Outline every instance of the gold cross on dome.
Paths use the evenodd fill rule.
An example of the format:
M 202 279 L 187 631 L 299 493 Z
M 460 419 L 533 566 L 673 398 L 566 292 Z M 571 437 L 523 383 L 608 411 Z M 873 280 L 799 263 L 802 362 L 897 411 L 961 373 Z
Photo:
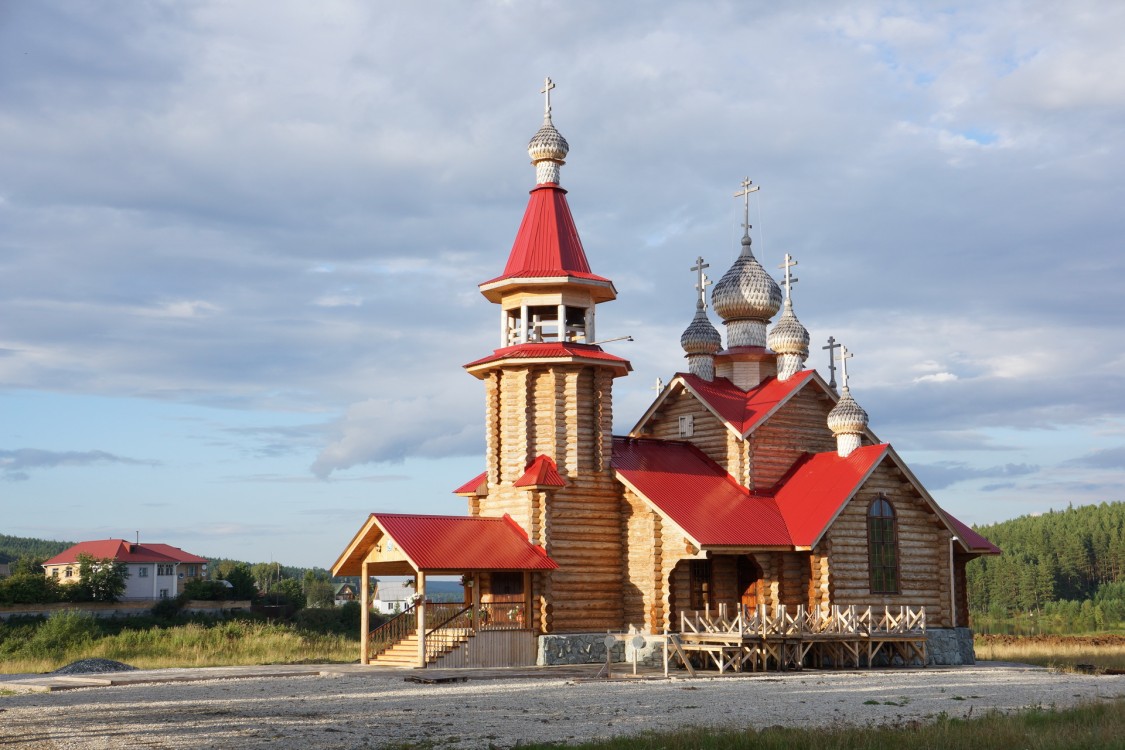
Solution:
M 743 226 L 747 235 L 751 226 L 749 223 L 749 206 L 748 202 L 750 193 L 760 190 L 759 186 L 755 186 L 747 176 L 740 184 L 742 190 L 734 194 L 734 197 L 744 197 L 744 221 Z
M 556 87 L 556 86 L 550 77 L 546 77 L 544 88 L 539 92 L 545 95 L 545 116 L 549 117 L 551 112 L 550 97 L 550 91 Z
M 785 253 L 785 262 L 777 267 L 784 270 L 784 280 L 782 285 L 785 289 L 786 299 L 790 299 L 792 285 L 800 280 L 792 276 L 791 272 L 791 268 L 799 264 L 789 253 Z
M 692 266 L 689 270 L 698 272 L 698 281 L 695 288 L 700 292 L 700 298 L 704 305 L 706 304 L 706 287 L 714 283 L 707 277 L 703 270 L 711 266 L 703 261 L 702 256 L 697 257 L 696 265 Z

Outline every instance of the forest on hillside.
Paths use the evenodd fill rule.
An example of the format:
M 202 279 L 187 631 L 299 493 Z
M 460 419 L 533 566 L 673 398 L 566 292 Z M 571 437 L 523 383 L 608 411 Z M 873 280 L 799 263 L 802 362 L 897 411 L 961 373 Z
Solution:
M 73 546 L 74 542 L 63 542 L 33 538 L 18 537 L 0 534 L 0 563 L 9 563 L 22 558 L 36 559 L 41 560 L 50 558 Z
M 995 620 L 1014 616 L 1037 617 L 1061 630 L 1093 630 L 1119 626 L 1125 619 L 1125 502 L 1075 507 L 1017 518 L 975 529 L 1001 548 L 1003 555 L 980 558 L 969 564 L 967 570 L 969 602 L 975 625 L 986 620 Z

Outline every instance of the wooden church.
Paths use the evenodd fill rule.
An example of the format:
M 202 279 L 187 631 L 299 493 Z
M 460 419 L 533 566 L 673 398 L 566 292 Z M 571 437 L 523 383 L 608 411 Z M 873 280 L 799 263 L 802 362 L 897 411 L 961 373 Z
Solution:
M 951 664 L 972 660 L 964 575 L 967 561 L 1000 550 L 939 507 L 892 447 L 876 437 L 847 384 L 847 349 L 840 347 L 841 389 L 806 367 L 810 336 L 794 314 L 789 256 L 780 286 L 753 256 L 748 223 L 737 257 L 711 290 L 710 307 L 725 327 L 725 339 L 709 320 L 703 259 L 696 260 L 699 295 L 694 316 L 681 337 L 688 371 L 675 374 L 626 436 L 613 435 L 613 382 L 631 371 L 630 362 L 601 348 L 595 331 L 599 306 L 616 298 L 614 283 L 591 270 L 559 177 L 570 147 L 552 123 L 548 78 L 544 123 L 528 144 L 537 179 L 502 273 L 478 285 L 483 296 L 499 307 L 498 348 L 464 368 L 484 384 L 486 452 L 483 472 L 454 491 L 468 499 L 467 517 L 372 513 L 332 567 L 336 576 L 408 575 L 415 579 L 414 606 L 372 634 L 364 607 L 362 662 L 480 666 L 550 663 L 606 653 L 588 647 L 611 633 L 638 633 L 701 649 L 719 666 L 794 665 L 815 658 L 836 665 L 874 660 L 872 633 L 895 633 L 914 643 L 902 658 Z M 425 580 L 433 575 L 460 575 L 467 588 L 462 604 L 430 603 Z M 820 649 L 798 644 L 795 657 L 768 642 L 793 631 L 833 643 L 826 659 Z

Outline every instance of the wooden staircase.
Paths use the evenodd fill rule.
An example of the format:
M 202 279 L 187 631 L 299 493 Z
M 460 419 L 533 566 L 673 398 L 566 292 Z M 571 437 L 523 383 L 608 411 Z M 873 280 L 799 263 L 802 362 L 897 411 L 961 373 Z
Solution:
M 418 637 L 415 632 L 402 638 L 386 650 L 371 659 L 371 664 L 403 668 L 414 668 L 418 666 Z M 427 664 L 431 664 L 443 656 L 459 648 L 473 636 L 472 631 L 464 628 L 447 629 L 440 641 L 440 645 L 433 645 L 438 640 L 433 632 L 429 635 L 431 645 L 428 649 Z

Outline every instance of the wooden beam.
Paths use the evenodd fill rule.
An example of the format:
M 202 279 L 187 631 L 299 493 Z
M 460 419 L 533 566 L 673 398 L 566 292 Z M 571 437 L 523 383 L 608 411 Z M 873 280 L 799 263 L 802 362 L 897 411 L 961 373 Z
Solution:
M 361 563 L 360 590 L 361 619 L 360 628 L 360 663 L 366 665 L 370 663 L 369 643 L 370 643 L 369 632 L 370 626 L 369 563 L 365 561 Z
M 421 597 L 416 605 L 417 621 L 418 647 L 418 667 L 423 669 L 426 665 L 426 644 L 425 640 L 426 628 L 426 618 L 425 593 L 426 574 L 420 571 L 416 573 L 415 582 L 416 580 L 415 593 Z

